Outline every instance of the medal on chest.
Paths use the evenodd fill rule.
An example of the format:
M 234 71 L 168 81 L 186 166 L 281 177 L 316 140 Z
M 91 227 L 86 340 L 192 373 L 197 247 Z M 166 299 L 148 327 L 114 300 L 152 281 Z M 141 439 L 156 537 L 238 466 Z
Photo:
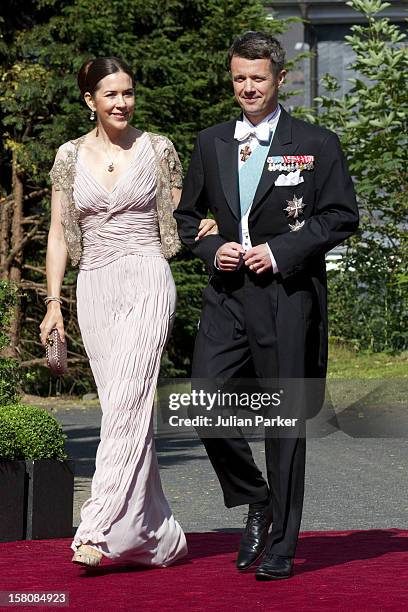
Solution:
M 250 156 L 252 152 L 250 147 L 248 144 L 241 148 L 240 153 L 240 160 L 245 163 Z
M 293 172 L 297 170 L 313 170 L 315 158 L 311 155 L 299 155 L 297 156 L 271 156 L 267 158 L 268 168 L 269 171 L 278 171 Z

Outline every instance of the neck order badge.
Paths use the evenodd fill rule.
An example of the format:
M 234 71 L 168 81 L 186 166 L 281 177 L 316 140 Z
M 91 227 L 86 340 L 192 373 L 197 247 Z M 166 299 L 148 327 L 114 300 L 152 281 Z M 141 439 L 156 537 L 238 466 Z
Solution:
M 269 151 L 270 146 L 273 135 L 271 131 L 268 142 L 261 142 L 251 154 L 250 158 L 243 164 L 239 171 L 239 190 L 240 200 L 241 218 L 245 215 L 252 204 L 263 170 L 264 164 Z
M 242 162 L 246 162 L 252 152 L 250 147 L 247 143 L 240 151 L 240 158 Z

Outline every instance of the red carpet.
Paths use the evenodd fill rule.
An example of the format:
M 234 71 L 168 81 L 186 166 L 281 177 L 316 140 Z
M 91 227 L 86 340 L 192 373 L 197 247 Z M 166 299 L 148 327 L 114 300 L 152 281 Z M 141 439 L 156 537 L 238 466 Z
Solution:
M 190 554 L 188 558 L 169 568 L 157 570 L 131 569 L 106 561 L 91 574 L 70 562 L 69 539 L 26 542 L 0 543 L 0 591 L 69 591 L 69 610 L 114 612 L 140 610 L 148 612 L 188 612 L 273 610 L 280 611 L 317 611 L 322 610 L 347 611 L 402 611 L 408 609 L 408 532 L 392 529 L 342 532 L 306 532 L 301 535 L 298 547 L 294 579 L 264 583 L 255 581 L 254 573 L 238 574 L 233 564 L 240 535 L 224 533 L 193 533 L 188 536 Z M 19 610 L 57 609 L 55 606 L 18 606 Z

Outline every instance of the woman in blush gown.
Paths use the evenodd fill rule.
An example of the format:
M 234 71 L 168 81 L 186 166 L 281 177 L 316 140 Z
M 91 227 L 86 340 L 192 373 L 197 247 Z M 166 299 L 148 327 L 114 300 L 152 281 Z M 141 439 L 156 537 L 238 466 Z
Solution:
M 128 124 L 134 109 L 134 83 L 132 73 L 126 64 L 117 58 L 99 58 L 83 64 L 78 77 L 79 86 L 93 118 L 97 118 L 96 128 L 84 136 L 60 146 L 51 173 L 53 186 L 51 223 L 47 252 L 47 313 L 40 326 L 43 345 L 54 326 L 64 340 L 60 293 L 68 252 L 74 265 L 79 261 L 77 288 L 78 319 L 84 344 L 96 383 L 102 410 L 101 437 L 97 451 L 91 496 L 82 506 L 80 523 L 71 546 L 74 551 L 73 561 L 86 566 L 98 565 L 103 557 L 139 565 L 164 567 L 188 553 L 184 533 L 172 513 L 162 489 L 154 446 L 152 423 L 152 409 L 162 353 L 166 344 L 175 310 L 176 294 L 170 268 L 164 256 L 174 254 L 179 245 L 171 214 L 179 199 L 182 175 L 179 160 L 172 144 L 167 138 L 138 130 Z M 206 219 L 198 237 L 217 231 L 214 222 Z

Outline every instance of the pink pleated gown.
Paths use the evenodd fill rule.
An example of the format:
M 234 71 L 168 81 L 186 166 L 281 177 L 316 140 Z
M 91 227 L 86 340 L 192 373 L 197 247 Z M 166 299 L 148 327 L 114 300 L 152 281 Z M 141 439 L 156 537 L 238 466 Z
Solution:
M 77 162 L 74 189 L 75 206 L 80 210 L 80 223 L 83 234 L 83 250 L 77 284 L 78 319 L 84 344 L 96 383 L 102 410 L 101 437 L 96 456 L 96 468 L 92 482 L 91 496 L 81 508 L 81 521 L 71 546 L 75 551 L 80 544 L 90 542 L 108 558 L 148 566 L 166 566 L 187 553 L 184 533 L 172 513 L 162 489 L 153 438 L 152 411 L 161 358 L 168 336 L 175 310 L 176 295 L 174 283 L 169 266 L 161 251 L 155 199 L 156 191 L 155 156 L 148 136 L 143 134 L 137 146 L 131 166 L 119 179 L 110 193 L 94 178 L 81 160 L 81 149 Z

